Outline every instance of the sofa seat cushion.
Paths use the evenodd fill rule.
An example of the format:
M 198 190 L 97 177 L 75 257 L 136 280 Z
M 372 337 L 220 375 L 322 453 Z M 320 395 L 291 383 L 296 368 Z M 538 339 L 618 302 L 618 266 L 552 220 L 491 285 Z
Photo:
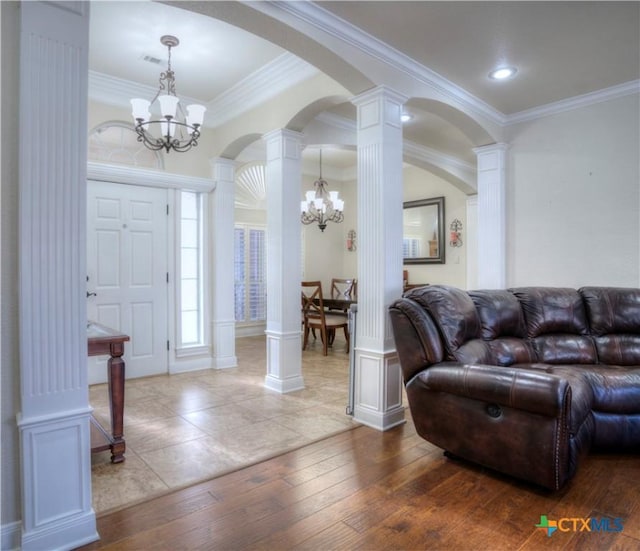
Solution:
M 623 414 L 640 414 L 640 366 L 621 366 L 595 365 L 585 370 L 585 375 L 592 388 L 594 400 L 593 409 L 601 412 Z
M 640 366 L 580 365 L 554 365 L 539 363 L 519 364 L 512 366 L 521 369 L 542 370 L 548 373 L 552 373 L 568 380 L 572 389 L 572 411 L 578 416 L 572 422 L 579 421 L 586 409 L 608 413 L 621 414 L 640 414 Z

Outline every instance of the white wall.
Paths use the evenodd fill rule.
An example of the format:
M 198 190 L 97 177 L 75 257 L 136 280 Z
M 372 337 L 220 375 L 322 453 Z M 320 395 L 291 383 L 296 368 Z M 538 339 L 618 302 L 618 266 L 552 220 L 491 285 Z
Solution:
M 438 176 L 419 168 L 412 166 L 406 166 L 403 171 L 404 201 L 408 201 L 445 196 L 445 264 L 417 264 L 405 265 L 404 269 L 409 271 L 409 284 L 427 283 L 432 284 L 443 284 L 466 288 L 466 271 L 467 233 L 466 202 L 468 196 Z M 464 225 L 461 234 L 463 243 L 462 247 L 454 248 L 449 246 L 449 227 L 452 221 L 457 218 Z
M 507 185 L 507 282 L 508 286 L 543 285 L 578 287 L 584 285 L 638 286 L 640 282 L 640 262 L 638 244 L 640 237 L 640 186 L 639 95 L 635 94 L 509 127 L 508 142 L 510 146 Z

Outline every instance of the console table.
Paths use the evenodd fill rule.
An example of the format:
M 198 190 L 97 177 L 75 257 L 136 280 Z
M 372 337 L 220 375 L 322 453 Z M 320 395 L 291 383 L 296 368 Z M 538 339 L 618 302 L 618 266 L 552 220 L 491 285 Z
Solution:
M 91 452 L 98 452 L 111 450 L 111 463 L 119 463 L 125 460 L 124 454 L 126 447 L 123 432 L 123 425 L 125 378 L 125 363 L 122 357 L 124 353 L 124 342 L 129 341 L 129 336 L 95 322 L 90 321 L 87 326 L 88 356 L 109 355 L 108 365 L 108 387 L 111 425 L 110 432 L 104 429 L 94 416 L 91 417 Z

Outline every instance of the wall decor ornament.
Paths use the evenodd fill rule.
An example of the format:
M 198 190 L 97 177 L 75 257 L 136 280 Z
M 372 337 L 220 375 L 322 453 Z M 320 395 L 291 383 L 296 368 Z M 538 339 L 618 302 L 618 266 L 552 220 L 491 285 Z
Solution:
M 347 236 L 346 247 L 348 251 L 353 252 L 357 250 L 356 237 L 356 231 L 352 229 L 348 231 Z
M 451 247 L 461 247 L 463 243 L 461 237 L 462 223 L 458 219 L 454 219 L 450 225 L 450 243 L 449 243 Z

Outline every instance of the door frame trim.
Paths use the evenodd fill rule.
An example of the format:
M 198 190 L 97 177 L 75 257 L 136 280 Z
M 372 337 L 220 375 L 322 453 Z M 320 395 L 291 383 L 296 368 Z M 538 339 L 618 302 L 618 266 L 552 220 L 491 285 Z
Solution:
M 114 183 L 137 185 L 160 188 L 187 190 L 209 193 L 215 189 L 217 183 L 212 179 L 190 176 L 134 167 L 119 166 L 94 162 L 87 162 L 87 180 L 103 181 Z
M 88 161 L 86 181 L 94 181 L 169 189 L 175 192 L 183 190 L 202 192 L 206 201 L 207 195 L 216 189 L 216 181 L 212 179 L 197 177 L 135 167 L 120 166 Z M 196 358 L 181 356 L 176 346 L 176 327 L 175 274 L 176 250 L 175 235 L 176 213 L 175 208 L 176 202 L 175 193 L 170 193 L 168 198 L 172 214 L 168 221 L 168 231 L 167 240 L 170 281 L 173 281 L 173 289 L 168 289 L 168 335 L 172 344 L 169 352 L 168 365 L 169 373 L 175 373 L 196 370 L 211 366 L 211 343 L 207 337 L 203 354 Z M 204 284 L 206 289 L 210 280 L 211 274 L 209 269 L 208 241 L 205 237 L 204 250 L 205 257 Z M 205 297 L 205 320 L 209 320 L 210 305 L 209 299 Z M 208 231 L 207 208 L 203 209 L 205 233 Z

